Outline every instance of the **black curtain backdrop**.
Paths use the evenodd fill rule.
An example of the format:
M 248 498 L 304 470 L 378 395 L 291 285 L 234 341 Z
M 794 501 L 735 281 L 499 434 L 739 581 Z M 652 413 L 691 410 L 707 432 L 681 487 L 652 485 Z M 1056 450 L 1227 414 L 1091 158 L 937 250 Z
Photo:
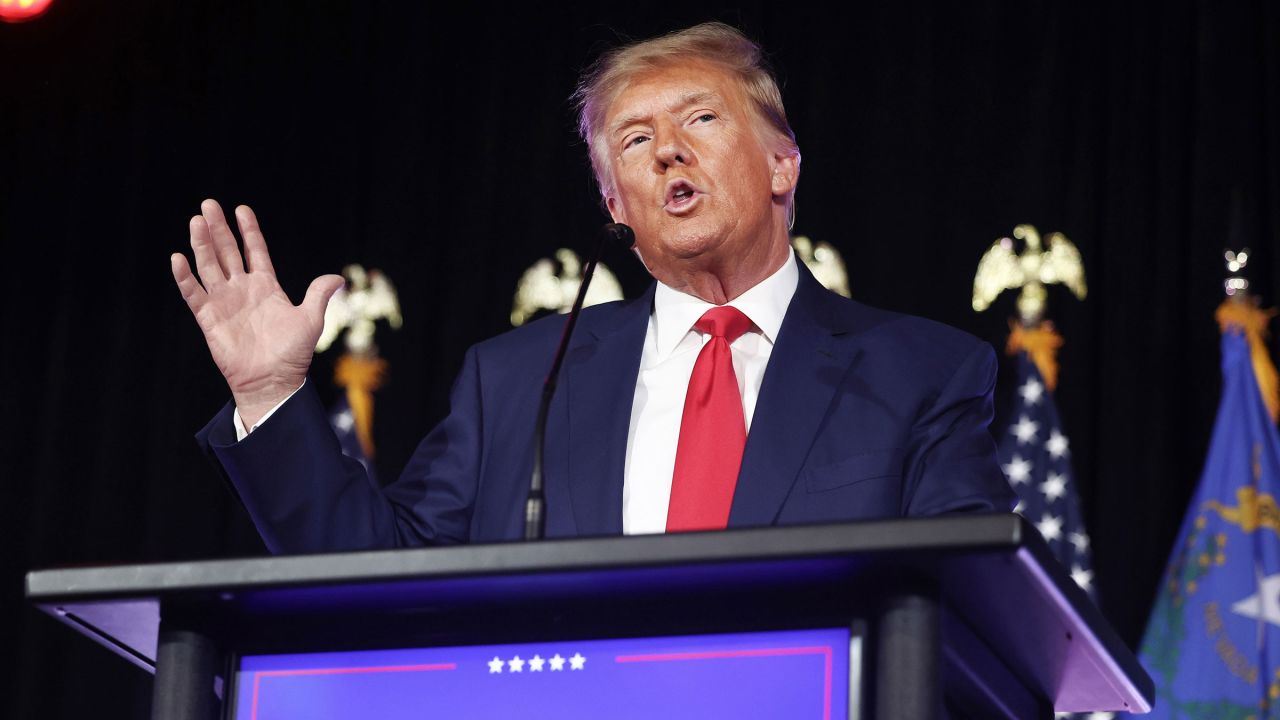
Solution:
M 1054 288 L 1049 312 L 1066 338 L 1058 396 L 1092 533 L 1103 611 L 1136 646 L 1165 560 L 1203 461 L 1218 395 L 1218 333 L 1211 314 L 1222 297 L 1223 247 L 1247 245 L 1255 251 L 1247 272 L 1260 296 L 1275 304 L 1280 283 L 1280 6 L 1265 0 L 1217 3 L 890 2 L 827 10 L 790 3 L 664 7 L 639 12 L 590 2 L 443 9 L 423 3 L 131 2 L 56 0 L 47 16 L 25 25 L 0 25 L 0 238 L 9 257 L 0 312 L 0 534 L 3 538 L 0 647 L 18 668 L 0 676 L 0 708 L 15 718 L 143 717 L 149 701 L 149 677 L 22 604 L 21 573 L 39 567 L 256 555 L 265 552 L 247 518 L 198 452 L 190 436 L 226 401 L 226 390 L 170 277 L 167 256 L 186 247 L 186 222 L 204 196 L 257 208 L 285 289 L 299 299 L 310 278 L 353 261 L 387 270 L 399 288 L 406 326 L 379 338 L 392 375 L 376 401 L 380 472 L 391 478 L 446 407 L 447 390 L 467 345 L 505 330 L 514 284 L 524 267 L 562 245 L 581 247 L 603 220 L 567 99 L 580 67 L 619 37 L 644 37 L 711 18 L 736 24 L 769 48 L 804 155 L 796 231 L 837 245 L 847 261 L 855 297 L 870 304 L 935 318 L 1003 346 L 1012 297 L 982 316 L 968 308 L 973 271 L 987 244 L 1022 221 L 1066 233 L 1083 252 L 1091 294 L 1082 304 Z M 647 282 L 637 261 L 609 259 L 632 295 Z M 315 374 L 327 393 L 331 359 L 320 358 Z

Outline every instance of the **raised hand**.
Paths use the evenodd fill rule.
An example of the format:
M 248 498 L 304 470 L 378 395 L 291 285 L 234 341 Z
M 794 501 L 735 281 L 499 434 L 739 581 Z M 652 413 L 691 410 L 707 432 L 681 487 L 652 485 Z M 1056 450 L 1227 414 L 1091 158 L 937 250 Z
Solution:
M 345 283 L 339 275 L 323 275 L 311 282 L 303 302 L 295 307 L 280 287 L 254 213 L 244 204 L 234 211 L 244 246 L 243 257 L 219 204 L 210 198 L 201 204 L 201 213 L 190 220 L 191 245 L 199 278 L 193 275 L 185 254 L 176 253 L 171 256 L 171 270 L 180 291 L 203 333 L 214 361 L 228 383 L 244 426 L 251 427 L 270 409 L 294 392 L 303 382 L 311 362 L 329 298 Z

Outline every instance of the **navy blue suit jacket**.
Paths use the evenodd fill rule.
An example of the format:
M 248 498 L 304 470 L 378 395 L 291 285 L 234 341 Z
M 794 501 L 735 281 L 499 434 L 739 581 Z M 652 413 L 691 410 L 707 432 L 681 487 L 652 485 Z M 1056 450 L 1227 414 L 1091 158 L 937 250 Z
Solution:
M 824 290 L 801 265 L 800 282 L 781 327 L 760 390 L 729 518 L 730 527 L 832 522 L 956 512 L 1008 512 L 1015 499 L 998 466 L 990 432 L 996 357 L 989 345 L 955 329 L 925 320 L 872 309 Z M 453 389 L 450 413 L 421 443 L 399 480 L 381 489 L 370 482 L 359 464 L 343 456 L 311 382 L 242 442 L 236 442 L 229 404 L 196 438 L 218 462 L 272 552 L 310 552 L 520 539 L 532 459 L 533 432 L 541 385 L 561 332 L 563 317 L 549 317 L 471 347 Z M 547 537 L 621 535 L 624 462 L 633 396 L 653 298 L 652 289 L 640 298 L 588 308 L 580 319 L 548 421 L 546 463 Z

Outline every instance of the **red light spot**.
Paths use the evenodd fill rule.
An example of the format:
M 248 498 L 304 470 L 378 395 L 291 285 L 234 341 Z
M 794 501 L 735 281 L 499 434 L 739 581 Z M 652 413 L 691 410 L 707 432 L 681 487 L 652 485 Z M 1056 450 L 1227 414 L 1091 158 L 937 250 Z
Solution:
M 44 13 L 53 0 L 0 0 L 0 21 L 15 23 L 33 19 Z

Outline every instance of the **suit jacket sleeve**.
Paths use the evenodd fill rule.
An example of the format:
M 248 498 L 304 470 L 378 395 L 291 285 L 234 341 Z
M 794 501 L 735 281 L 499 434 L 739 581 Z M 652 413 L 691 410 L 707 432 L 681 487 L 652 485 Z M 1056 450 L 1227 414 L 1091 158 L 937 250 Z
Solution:
M 993 393 L 996 376 L 996 357 L 987 343 L 976 343 L 917 419 L 912 428 L 906 477 L 905 515 L 917 516 L 956 512 L 1009 512 L 1016 500 L 998 465 L 995 444 L 989 430 L 993 412 Z
M 422 442 L 399 481 L 385 489 L 376 486 L 359 463 L 343 454 L 311 381 L 243 441 L 236 442 L 230 403 L 196 436 L 198 442 L 217 465 L 250 516 L 269 549 L 274 553 L 320 552 L 466 542 L 476 488 L 481 447 L 479 385 L 475 348 L 469 351 L 452 393 L 450 414 Z

